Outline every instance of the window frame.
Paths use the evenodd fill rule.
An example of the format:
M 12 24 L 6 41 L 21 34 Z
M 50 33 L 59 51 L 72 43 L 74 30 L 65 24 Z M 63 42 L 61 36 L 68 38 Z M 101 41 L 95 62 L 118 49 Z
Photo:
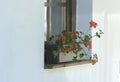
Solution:
M 47 10 L 46 14 L 47 22 L 47 37 L 46 35 L 47 41 L 48 41 L 51 34 L 51 23 L 52 19 L 51 18 L 51 12 L 52 14 L 51 9 L 52 6 L 58 7 L 56 6 L 61 6 L 62 8 L 61 13 L 65 13 L 62 15 L 62 21 L 61 19 L 62 25 L 61 23 L 62 27 L 61 26 L 62 30 L 71 31 L 76 31 L 76 0 L 66 0 L 66 3 L 65 0 L 62 0 L 62 2 L 51 2 L 51 0 L 47 0 L 47 2 L 45 2 L 45 6 L 47 7 L 46 11 Z M 67 11 L 64 11 L 65 10 Z

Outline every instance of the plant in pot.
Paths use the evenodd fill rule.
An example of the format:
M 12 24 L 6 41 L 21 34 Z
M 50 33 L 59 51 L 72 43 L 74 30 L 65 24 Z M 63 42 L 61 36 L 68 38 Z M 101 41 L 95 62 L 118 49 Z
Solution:
M 96 32 L 95 35 L 92 36 L 91 34 L 85 33 L 81 31 L 74 31 L 70 32 L 66 31 L 62 31 L 60 34 L 53 36 L 52 36 L 48 39 L 56 45 L 58 46 L 54 49 L 52 51 L 54 59 L 57 59 L 55 58 L 60 57 L 59 62 L 73 61 L 76 62 L 78 60 L 83 60 L 81 59 L 85 57 L 85 56 L 90 59 L 91 59 L 92 64 L 94 65 L 98 59 L 97 54 L 93 54 L 91 57 L 91 52 L 90 54 L 92 47 L 92 39 L 93 37 L 97 37 L 100 38 L 101 34 L 103 34 L 102 30 L 100 30 Z M 92 21 L 88 23 L 91 25 L 90 26 L 89 30 L 91 30 L 91 28 L 95 28 L 97 27 L 97 23 L 93 21 Z

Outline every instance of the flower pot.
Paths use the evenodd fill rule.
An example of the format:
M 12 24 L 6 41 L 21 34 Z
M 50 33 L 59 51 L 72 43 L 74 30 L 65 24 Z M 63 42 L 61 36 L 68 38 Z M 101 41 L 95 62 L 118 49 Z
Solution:
M 59 58 L 58 57 L 54 58 L 53 51 L 54 50 L 58 49 L 58 46 L 52 43 L 48 42 L 45 43 L 45 49 L 44 47 L 45 51 L 44 49 L 45 53 L 44 51 L 45 55 L 44 58 L 45 64 L 54 64 L 59 63 Z
M 59 56 L 59 61 L 60 63 L 65 62 L 73 61 L 73 57 L 77 55 L 74 54 L 76 53 L 70 52 L 66 54 L 64 53 L 60 53 Z M 77 60 L 85 60 L 90 58 L 87 56 L 83 56 L 81 59 L 78 54 Z M 79 54 L 83 52 L 83 51 L 79 52 L 77 53 Z
M 58 46 L 54 44 L 48 43 L 46 43 L 45 46 L 45 64 L 56 64 L 60 63 L 73 61 L 73 57 L 76 56 L 72 51 L 68 53 L 64 53 L 62 52 L 55 58 L 54 59 L 53 50 L 57 50 L 58 48 Z M 82 58 L 78 57 L 77 60 L 89 59 L 89 56 L 83 56 Z M 77 53 L 79 54 L 83 52 L 82 50 L 81 52 Z

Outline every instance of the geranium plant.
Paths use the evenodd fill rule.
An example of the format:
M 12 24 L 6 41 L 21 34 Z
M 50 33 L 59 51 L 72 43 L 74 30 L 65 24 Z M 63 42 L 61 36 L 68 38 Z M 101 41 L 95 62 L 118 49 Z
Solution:
M 102 30 L 100 30 L 96 32 L 95 35 L 92 36 L 91 34 L 85 33 L 81 31 L 74 31 L 70 32 L 66 31 L 62 31 L 60 34 L 53 36 L 50 37 L 50 41 L 54 41 L 55 43 L 58 47 L 58 49 L 53 51 L 54 57 L 57 57 L 61 52 L 65 54 L 70 54 L 68 53 L 72 52 L 76 55 L 74 56 L 73 56 L 72 60 L 75 61 L 77 61 L 79 56 L 79 58 L 82 58 L 84 56 L 89 56 L 90 60 L 91 58 L 92 64 L 95 64 L 98 59 L 97 54 L 93 54 L 92 56 L 88 55 L 91 53 L 89 53 L 84 49 L 88 49 L 89 52 L 92 48 L 92 39 L 93 37 L 97 37 L 100 38 L 101 34 L 103 34 Z M 97 27 L 97 23 L 93 21 L 91 21 L 89 22 L 90 26 L 89 30 L 91 30 L 93 28 L 95 29 Z

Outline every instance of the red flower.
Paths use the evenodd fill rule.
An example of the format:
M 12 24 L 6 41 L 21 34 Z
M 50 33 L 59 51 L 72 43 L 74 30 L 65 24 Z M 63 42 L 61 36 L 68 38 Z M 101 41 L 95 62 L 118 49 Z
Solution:
M 71 46 L 63 51 L 65 52 L 63 53 L 67 53 L 72 51 L 72 46 Z
M 71 36 L 73 39 L 75 36 L 74 32 Z
M 68 49 L 68 52 L 71 52 L 72 51 L 72 47 L 71 45 Z
M 64 38 L 63 36 L 61 40 L 63 45 L 65 42 L 65 37 Z
M 96 64 L 97 60 L 96 59 L 92 59 L 92 61 L 91 59 L 92 65 Z
M 88 44 L 88 50 L 91 50 L 92 48 L 92 41 L 89 41 Z
M 67 49 L 63 51 L 65 52 L 63 53 L 67 53 Z
M 96 28 L 97 24 L 96 22 L 92 21 L 90 22 L 89 23 L 91 28 L 94 27 L 92 28 Z
M 79 32 L 78 31 L 75 32 L 78 36 Z

